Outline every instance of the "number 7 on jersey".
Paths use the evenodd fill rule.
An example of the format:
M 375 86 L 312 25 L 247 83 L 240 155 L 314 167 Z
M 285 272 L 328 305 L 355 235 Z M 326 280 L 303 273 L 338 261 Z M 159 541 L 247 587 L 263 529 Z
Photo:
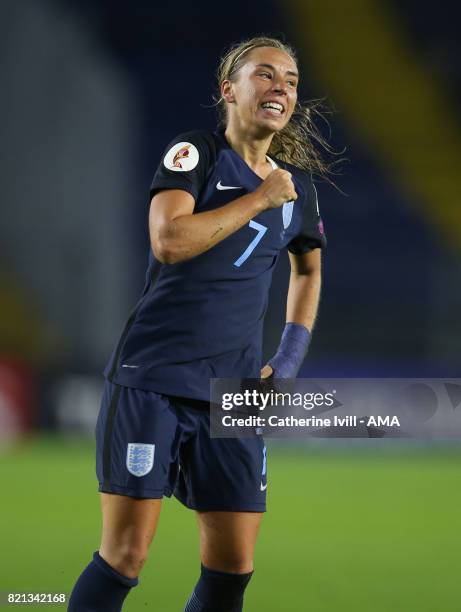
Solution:
M 268 228 L 265 226 L 252 220 L 249 221 L 249 226 L 257 231 L 257 235 L 255 237 L 242 254 L 234 263 L 233 266 L 239 267 L 246 261 L 259 243 L 266 232 Z

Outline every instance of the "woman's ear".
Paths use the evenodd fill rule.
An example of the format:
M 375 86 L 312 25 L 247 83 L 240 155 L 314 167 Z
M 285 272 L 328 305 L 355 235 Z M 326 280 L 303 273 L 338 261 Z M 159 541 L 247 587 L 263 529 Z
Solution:
M 224 100 L 228 103 L 232 103 L 235 102 L 235 98 L 234 98 L 232 83 L 230 80 L 226 79 L 221 84 L 221 95 Z

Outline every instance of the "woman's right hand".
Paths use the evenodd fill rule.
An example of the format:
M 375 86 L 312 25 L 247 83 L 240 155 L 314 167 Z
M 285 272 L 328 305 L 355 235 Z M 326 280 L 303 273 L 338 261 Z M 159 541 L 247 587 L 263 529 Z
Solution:
M 254 191 L 264 198 L 267 204 L 265 208 L 268 209 L 280 207 L 286 202 L 296 200 L 298 196 L 295 190 L 291 173 L 283 169 L 277 168 L 270 173 L 259 187 Z

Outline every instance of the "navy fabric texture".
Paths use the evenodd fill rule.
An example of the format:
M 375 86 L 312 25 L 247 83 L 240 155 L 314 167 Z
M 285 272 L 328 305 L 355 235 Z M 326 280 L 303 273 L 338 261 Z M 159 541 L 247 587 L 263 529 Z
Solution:
M 186 605 L 184 612 L 241 612 L 243 609 L 243 599 L 245 590 L 252 576 L 253 572 L 244 574 L 226 573 L 210 569 L 202 565 L 201 568 L 201 575 L 192 595 Z
M 279 252 L 286 248 L 297 255 L 326 244 L 314 186 L 308 173 L 275 159 L 275 164 L 290 171 L 298 197 L 295 202 L 287 202 L 282 207 L 263 211 L 248 223 L 206 252 L 191 259 L 173 264 L 158 264 L 150 251 L 144 291 L 127 324 L 105 372 L 110 381 L 127 386 L 175 396 L 209 400 L 209 379 L 218 377 L 229 378 L 259 378 L 261 368 L 263 323 L 273 271 Z M 222 134 L 202 131 L 181 134 L 169 144 L 152 182 L 151 196 L 165 189 L 180 189 L 192 194 L 195 200 L 194 214 L 218 208 L 243 195 L 254 191 L 263 181 L 230 146 Z M 170 165 L 172 152 L 185 154 L 181 145 L 186 142 L 190 144 L 198 158 L 197 165 L 188 171 Z M 176 164 L 186 163 L 180 156 Z
M 100 491 L 143 498 L 160 498 L 174 494 L 186 507 L 204 511 L 266 511 L 266 450 L 262 436 L 240 439 L 210 438 L 210 417 L 207 403 L 169 397 L 152 392 L 115 385 L 106 381 L 96 428 L 96 468 Z
M 267 363 L 273 368 L 273 378 L 295 378 L 297 375 L 307 353 L 311 337 L 309 330 L 305 326 L 294 323 L 287 323 L 284 329 L 279 347 L 276 353 Z
M 138 584 L 138 579 L 131 579 L 120 574 L 116 571 L 100 556 L 97 550 L 93 556 L 93 561 L 87 566 L 78 579 L 71 594 L 68 607 L 68 612 L 121 612 L 123 603 L 131 588 Z

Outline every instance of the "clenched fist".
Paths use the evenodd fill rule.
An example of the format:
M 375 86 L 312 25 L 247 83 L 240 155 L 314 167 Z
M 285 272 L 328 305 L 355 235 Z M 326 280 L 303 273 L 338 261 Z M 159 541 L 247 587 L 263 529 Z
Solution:
M 285 202 L 297 200 L 297 195 L 291 177 L 292 177 L 291 172 L 278 168 L 271 172 L 259 187 L 255 191 L 255 193 L 259 193 L 265 200 L 267 204 L 266 209 L 281 207 Z

